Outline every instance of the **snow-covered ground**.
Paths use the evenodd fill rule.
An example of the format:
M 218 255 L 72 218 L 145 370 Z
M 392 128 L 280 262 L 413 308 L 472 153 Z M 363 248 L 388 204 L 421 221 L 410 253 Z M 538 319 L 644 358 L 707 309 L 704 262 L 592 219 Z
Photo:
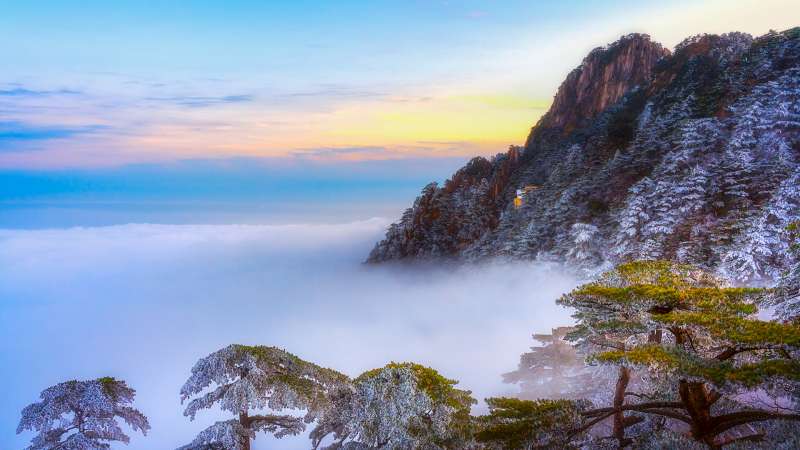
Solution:
M 477 398 L 513 392 L 515 387 L 501 384 L 500 373 L 515 369 L 519 354 L 531 344 L 530 334 L 570 323 L 569 312 L 555 305 L 555 299 L 577 282 L 551 269 L 533 264 L 501 264 L 457 269 L 431 268 L 366 267 L 360 263 L 387 226 L 383 219 L 333 225 L 164 225 L 137 224 L 103 227 L 42 230 L 0 230 L 0 381 L 0 448 L 22 448 L 31 435 L 14 435 L 20 411 L 46 387 L 68 379 L 86 379 L 109 375 L 125 380 L 138 391 L 136 404 L 151 420 L 152 431 L 146 438 L 133 434 L 129 449 L 169 449 L 189 442 L 195 434 L 221 417 L 213 410 L 199 414 L 195 423 L 183 417 L 178 392 L 196 359 L 231 343 L 277 345 L 303 358 L 352 375 L 394 361 L 412 360 L 431 366 L 475 392 Z M 253 448 L 308 449 L 304 436 L 275 442 L 261 435 Z

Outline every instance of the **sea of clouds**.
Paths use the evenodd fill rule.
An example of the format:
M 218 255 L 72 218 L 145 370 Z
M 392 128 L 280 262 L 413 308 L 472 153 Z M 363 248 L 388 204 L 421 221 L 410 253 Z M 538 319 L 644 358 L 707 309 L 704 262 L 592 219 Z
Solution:
M 515 368 L 520 354 L 532 344 L 531 333 L 570 323 L 569 311 L 555 305 L 555 299 L 578 282 L 551 267 L 522 263 L 500 263 L 458 268 L 432 267 L 364 266 L 361 261 L 386 228 L 386 220 L 374 219 L 352 223 L 328 225 L 168 225 L 134 224 L 102 227 L 35 230 L 0 230 L 0 380 L 0 448 L 23 448 L 32 434 L 15 435 L 20 409 L 36 400 L 41 389 L 65 380 L 112 376 L 126 380 L 137 392 L 136 406 L 149 417 L 153 429 L 146 438 L 133 434 L 130 445 L 113 448 L 168 449 L 190 442 L 194 434 L 224 416 L 214 411 L 201 412 L 194 423 L 183 417 L 178 392 L 196 359 L 231 343 L 277 345 L 305 359 L 354 375 L 392 361 L 415 361 L 437 368 L 443 375 L 460 380 L 460 387 L 472 390 L 477 398 L 513 393 L 516 387 L 502 384 L 500 374 Z M 304 436 L 277 441 L 260 435 L 253 448 L 305 449 L 309 442 Z

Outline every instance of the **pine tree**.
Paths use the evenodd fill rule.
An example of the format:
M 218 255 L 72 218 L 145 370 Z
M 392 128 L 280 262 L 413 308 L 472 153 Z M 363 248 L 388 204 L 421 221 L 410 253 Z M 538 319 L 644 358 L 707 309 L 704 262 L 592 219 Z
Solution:
M 204 430 L 188 445 L 180 448 L 187 450 L 223 449 L 228 450 L 250 450 L 250 442 L 260 432 L 273 433 L 277 438 L 298 434 L 305 429 L 305 424 L 315 419 L 327 405 L 326 392 L 348 381 L 346 376 L 305 361 L 283 350 L 272 347 L 258 346 L 230 345 L 199 360 L 192 369 L 192 374 L 181 389 L 181 401 L 193 398 L 183 413 L 193 421 L 198 411 L 218 405 L 221 409 L 235 415 L 235 419 L 218 422 Z M 257 414 L 261 410 L 277 411 L 285 409 L 306 410 L 306 417 L 287 415 Z
M 734 204 L 738 211 L 753 211 L 735 220 L 742 226 L 733 233 L 735 238 L 723 255 L 721 271 L 725 276 L 742 281 L 755 280 L 769 282 L 778 278 L 781 271 L 785 269 L 788 248 L 785 237 L 786 226 L 797 217 L 797 212 L 800 207 L 800 162 L 792 149 L 800 145 L 800 83 L 800 70 L 792 69 L 787 75 L 758 87 L 751 95 L 732 107 L 738 118 L 736 128 L 726 153 L 726 158 L 748 168 L 747 180 L 739 181 L 740 186 L 746 184 L 755 199 L 766 198 L 759 207 L 753 208 L 753 202 Z M 725 179 L 730 179 L 736 173 L 732 171 Z
M 489 407 L 489 414 L 478 418 L 478 431 L 475 438 L 487 449 L 509 450 L 551 448 L 578 448 L 579 443 L 573 439 L 580 433 L 575 430 L 580 429 L 583 418 L 581 414 L 586 407 L 586 403 L 567 400 L 522 400 L 510 398 L 490 398 L 485 401 Z
M 568 336 L 592 363 L 616 369 L 617 379 L 608 407 L 580 401 L 504 400 L 491 407 L 489 415 L 479 420 L 489 428 L 477 436 L 492 448 L 517 448 L 570 446 L 596 448 L 658 448 L 659 442 L 669 448 L 720 448 L 735 444 L 747 444 L 754 448 L 779 448 L 787 438 L 796 445 L 800 418 L 800 324 L 761 320 L 756 313 L 766 293 L 763 289 L 728 287 L 713 275 L 696 267 L 664 261 L 639 261 L 621 265 L 592 282 L 581 286 L 559 299 L 559 303 L 575 309 L 576 327 Z M 610 420 L 610 434 L 606 436 L 596 429 Z M 776 405 L 766 405 L 761 399 L 766 394 Z M 676 432 L 682 427 L 689 432 L 685 437 Z
M 772 305 L 777 306 L 777 314 L 779 318 L 797 323 L 800 322 L 800 222 L 794 221 L 787 226 L 787 230 L 789 235 L 790 249 L 792 261 L 787 270 L 782 276 L 778 285 L 770 299 Z
M 797 212 L 800 208 L 800 167 L 798 172 L 785 180 L 756 216 L 751 219 L 746 231 L 738 236 L 729 250 L 723 256 L 720 272 L 726 277 L 740 281 L 757 280 L 764 282 L 778 280 L 793 258 L 789 250 L 788 227 L 797 217 Z
M 41 401 L 30 405 L 23 409 L 21 419 L 17 429 L 18 434 L 26 430 L 34 431 L 38 433 L 32 440 L 28 450 L 54 450 L 59 449 L 82 450 L 94 450 L 111 449 L 110 443 L 117 442 L 128 443 L 130 439 L 123 431 L 117 420 L 122 420 L 134 431 L 140 431 L 144 436 L 150 428 L 147 418 L 139 411 L 132 407 L 136 392 L 123 381 L 108 377 L 85 381 L 67 381 L 46 389 L 40 393 Z
M 521 355 L 519 364 L 516 370 L 503 375 L 503 382 L 517 384 L 520 388 L 520 398 L 527 399 L 577 399 L 589 396 L 592 385 L 590 381 L 591 375 L 586 366 L 582 357 L 571 344 L 564 339 L 569 332 L 574 330 L 570 327 L 560 327 L 552 330 L 552 334 L 534 334 L 533 339 L 540 343 L 540 346 L 531 347 L 531 351 Z
M 794 325 L 759 320 L 756 316 L 757 304 L 764 294 L 762 290 L 726 287 L 711 275 L 694 267 L 665 262 L 637 262 L 622 265 L 597 281 L 579 288 L 558 300 L 561 304 L 576 308 L 577 330 L 572 336 L 600 363 L 619 366 L 618 398 L 623 400 L 614 406 L 616 415 L 628 411 L 639 411 L 662 416 L 687 423 L 694 439 L 715 448 L 721 446 L 738 427 L 769 420 L 800 420 L 800 414 L 782 414 L 740 405 L 734 396 L 757 389 L 770 389 L 777 385 L 800 382 L 800 365 L 793 356 L 800 350 L 800 328 Z M 629 383 L 630 369 L 643 368 L 654 381 L 676 393 L 675 398 L 654 402 L 643 402 L 626 406 L 624 394 Z M 623 415 L 615 432 L 621 443 L 626 440 L 624 425 L 629 418 Z M 725 404 L 729 409 L 721 415 L 711 408 Z
M 321 417 L 318 425 L 312 432 L 313 448 L 318 448 L 324 439 L 330 436 L 335 441 L 324 449 L 355 448 L 427 449 L 462 449 L 471 439 L 470 408 L 475 402 L 469 391 L 458 390 L 454 387 L 457 382 L 444 377 L 434 370 L 414 363 L 392 363 L 384 367 L 368 371 L 353 380 L 351 384 L 334 391 L 331 396 L 331 406 Z
M 567 252 L 566 256 L 569 263 L 576 267 L 579 267 L 590 273 L 595 269 L 603 264 L 604 258 L 603 252 L 604 244 L 599 228 L 592 224 L 583 223 L 577 222 L 570 227 L 570 238 L 572 245 Z

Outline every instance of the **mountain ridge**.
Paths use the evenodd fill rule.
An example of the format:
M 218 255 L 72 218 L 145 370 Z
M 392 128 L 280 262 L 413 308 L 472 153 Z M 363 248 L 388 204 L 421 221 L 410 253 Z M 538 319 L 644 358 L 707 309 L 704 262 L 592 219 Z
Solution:
M 684 40 L 671 52 L 641 33 L 628 35 L 609 45 L 593 50 L 562 84 L 549 111 L 535 124 L 523 147 L 514 146 L 490 159 L 474 158 L 442 185 L 431 182 L 370 254 L 367 262 L 438 259 L 475 260 L 490 257 L 557 260 L 595 272 L 623 260 L 665 258 L 713 268 L 734 279 L 767 282 L 777 277 L 789 261 L 788 244 L 783 227 L 798 218 L 800 174 L 800 27 L 755 38 L 747 34 L 699 35 Z M 525 195 L 519 209 L 512 204 L 516 191 L 526 185 L 539 188 Z
M 661 44 L 651 41 L 649 35 L 634 33 L 622 37 L 608 46 L 595 48 L 587 55 L 579 66 L 570 72 L 558 89 L 550 109 L 540 120 L 536 127 L 559 128 L 567 134 L 618 101 L 633 88 L 649 81 L 652 75 L 652 70 L 658 60 L 670 54 Z

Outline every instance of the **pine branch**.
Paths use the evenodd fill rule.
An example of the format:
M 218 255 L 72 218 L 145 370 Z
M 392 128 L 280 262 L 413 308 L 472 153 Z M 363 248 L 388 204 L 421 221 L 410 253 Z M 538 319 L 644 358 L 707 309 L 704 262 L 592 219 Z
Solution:
M 673 408 L 684 409 L 684 404 L 680 402 L 650 402 L 648 403 L 643 403 L 630 405 L 624 405 L 618 408 L 611 407 L 595 409 L 583 412 L 583 415 L 587 417 L 592 417 L 609 412 L 626 411 L 624 410 L 635 411 L 639 411 L 643 412 L 649 409 L 666 408 Z
M 752 423 L 775 420 L 800 421 L 800 414 L 787 414 L 773 413 L 765 411 L 751 410 L 753 411 L 740 411 L 733 413 L 721 415 L 711 419 L 712 425 L 710 434 L 715 436 L 720 434 L 737 426 Z
M 715 359 L 722 361 L 732 358 L 732 357 L 741 353 L 760 350 L 776 350 L 781 351 L 782 349 L 785 353 L 785 348 L 772 345 L 764 345 L 762 346 L 740 346 L 730 347 L 726 349 L 717 355 Z

